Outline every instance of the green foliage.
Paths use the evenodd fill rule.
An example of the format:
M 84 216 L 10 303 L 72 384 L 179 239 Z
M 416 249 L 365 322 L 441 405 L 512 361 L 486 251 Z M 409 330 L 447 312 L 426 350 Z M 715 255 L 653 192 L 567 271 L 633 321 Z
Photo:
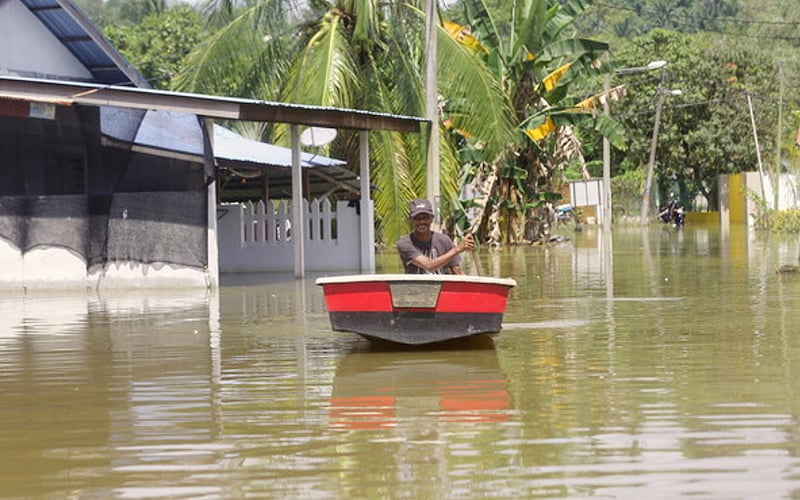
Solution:
M 683 187 L 682 198 L 693 198 L 698 192 L 708 199 L 712 208 L 716 207 L 717 199 L 716 181 L 719 174 L 735 173 L 754 169 L 757 163 L 747 97 L 752 94 L 754 110 L 762 157 L 767 158 L 774 149 L 774 136 L 776 109 L 772 96 L 776 95 L 775 68 L 770 58 L 756 48 L 734 40 L 656 30 L 631 42 L 617 57 L 622 66 L 639 67 L 669 55 L 669 65 L 658 73 L 617 76 L 615 83 L 624 82 L 629 88 L 627 95 L 612 107 L 612 115 L 622 122 L 628 131 L 629 147 L 627 151 L 614 150 L 613 155 L 616 173 L 646 168 L 652 144 L 654 109 L 659 91 L 679 89 L 682 94 L 662 96 L 664 104 L 656 147 L 656 184 L 664 187 L 671 180 Z
M 564 179 L 568 181 L 575 181 L 584 179 L 583 173 L 583 169 L 580 164 L 576 161 L 570 161 L 564 168 Z
M 213 5 L 218 9 L 204 12 L 207 26 L 213 26 L 213 30 L 187 55 L 181 72 L 173 81 L 173 89 L 177 90 L 279 101 L 289 67 L 303 40 L 313 32 L 313 24 L 292 25 L 288 19 L 291 13 L 281 0 L 258 2 L 246 8 L 236 8 L 226 1 Z M 317 13 L 311 17 L 315 20 L 322 14 Z M 303 18 L 298 12 L 295 17 Z
M 591 7 L 579 21 L 586 34 L 600 34 L 614 46 L 621 67 L 644 65 L 653 60 L 668 60 L 666 87 L 681 89 L 684 93 L 680 98 L 666 97 L 657 147 L 656 168 L 659 184 L 675 176 L 685 188 L 684 199 L 700 192 L 716 206 L 716 174 L 755 169 L 757 160 L 746 95 L 751 93 L 762 160 L 766 169 L 798 172 L 800 168 L 800 150 L 794 143 L 800 120 L 800 103 L 792 91 L 800 73 L 800 38 L 797 34 L 800 18 L 796 0 L 722 0 L 689 2 L 677 0 L 608 0 Z M 613 151 L 612 172 L 644 167 L 650 147 L 656 80 L 648 81 L 644 75 L 617 77 L 614 84 L 628 83 L 629 95 L 612 107 L 612 116 L 629 113 L 623 123 L 630 132 L 630 154 Z M 601 138 L 584 135 L 585 141 L 599 142 Z M 588 163 L 596 162 L 598 157 L 589 155 Z
M 75 2 L 88 17 L 103 30 L 113 26 L 132 26 L 140 23 L 147 17 L 151 15 L 159 15 L 168 10 L 167 0 L 75 0 Z
M 73 0 L 83 13 L 90 18 L 93 22 L 95 24 L 102 29 L 107 23 L 104 22 L 105 14 L 105 6 L 103 0 Z
M 644 170 L 631 170 L 611 178 L 612 199 L 612 209 L 614 216 L 637 213 L 640 209 L 643 189 L 645 181 L 646 173 Z
M 747 34 L 757 38 L 761 44 L 771 45 L 776 41 L 783 41 L 795 48 L 800 44 L 797 28 L 800 23 L 800 10 L 795 0 L 739 0 L 741 8 L 739 17 L 746 21 L 742 23 Z
M 593 7 L 581 22 L 580 27 L 590 33 L 598 33 L 611 34 L 621 40 L 634 38 L 646 34 L 655 29 L 665 29 L 689 34 L 704 31 L 720 31 L 732 28 L 741 30 L 740 26 L 730 21 L 741 14 L 740 0 L 687 1 L 683 0 L 606 0 Z
M 791 208 L 786 210 L 781 210 L 771 211 L 768 215 L 767 220 L 768 222 L 767 229 L 773 232 L 796 233 L 800 233 L 800 208 Z
M 749 190 L 744 194 L 754 202 L 757 208 L 756 212 L 752 214 L 754 221 L 754 228 L 761 230 L 766 230 L 775 233 L 800 233 L 800 208 L 795 207 L 785 210 L 777 210 L 769 209 L 765 200 L 760 196 Z
M 797 0 L 723 0 L 688 2 L 681 0 L 604 0 L 593 5 L 587 0 L 461 0 L 451 5 L 443 17 L 467 24 L 488 52 L 470 52 L 443 31 L 439 32 L 439 95 L 447 127 L 440 127 L 443 207 L 456 207 L 459 184 L 501 165 L 506 185 L 485 202 L 487 207 L 514 206 L 521 218 L 534 216 L 521 210 L 536 203 L 538 193 L 555 191 L 559 181 L 582 176 L 584 166 L 594 176 L 602 175 L 601 142 L 604 135 L 612 141 L 612 172 L 615 206 L 636 207 L 649 154 L 657 87 L 682 90 L 682 96 L 665 96 L 656 152 L 656 186 L 680 185 L 684 199 L 700 192 L 716 205 L 716 175 L 755 169 L 756 155 L 746 96 L 751 95 L 764 168 L 799 170 L 800 150 L 794 143 L 800 119 L 794 85 L 800 73 Z M 381 7 L 369 0 L 331 4 L 315 1 L 299 4 L 277 0 L 214 0 L 206 3 L 200 20 L 193 11 L 167 9 L 164 0 L 76 0 L 128 59 L 159 88 L 359 108 L 410 115 L 423 115 L 423 26 L 419 2 Z M 393 134 L 370 134 L 374 184 L 382 190 L 375 196 L 382 233 L 390 239 L 404 227 L 407 197 L 423 195 L 425 187 L 425 147 L 420 138 Z M 653 72 L 613 77 L 612 87 L 625 83 L 628 94 L 611 104 L 611 117 L 574 113 L 571 106 L 603 88 L 598 74 L 618 68 L 641 66 L 658 59 L 669 60 L 662 83 Z M 574 140 L 557 134 L 535 143 L 518 131 L 545 122 L 548 118 L 574 133 Z M 554 89 L 546 91 L 537 86 L 545 76 L 565 62 L 573 64 Z M 353 139 L 343 133 L 328 153 L 353 160 Z M 594 64 L 608 46 L 590 38 L 613 41 L 615 56 L 598 69 Z M 569 148 L 582 150 L 586 163 L 575 162 Z M 513 216 L 509 213 L 498 218 L 506 224 Z M 460 167 L 471 175 L 456 175 Z M 662 25 L 675 31 L 653 30 Z M 279 127 L 271 137 L 281 139 Z
M 110 25 L 106 28 L 105 34 L 127 60 L 142 73 L 154 88 L 169 89 L 173 78 L 183 66 L 183 59 L 197 44 L 200 38 L 202 29 L 201 21 L 197 12 L 187 5 L 181 5 L 166 10 L 162 13 L 146 15 L 139 24 Z

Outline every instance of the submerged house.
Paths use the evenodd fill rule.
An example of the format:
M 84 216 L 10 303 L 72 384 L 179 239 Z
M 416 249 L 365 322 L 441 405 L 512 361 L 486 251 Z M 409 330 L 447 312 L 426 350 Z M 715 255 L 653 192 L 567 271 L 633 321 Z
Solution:
M 217 220 L 240 209 L 242 199 L 267 199 L 280 189 L 291 194 L 282 212 L 289 220 L 282 242 L 291 259 L 277 267 L 266 265 L 263 269 L 293 269 L 296 277 L 319 267 L 304 247 L 319 236 L 306 237 L 307 206 L 313 178 L 326 182 L 319 194 L 329 195 L 332 189 L 347 189 L 355 202 L 358 235 L 348 238 L 351 247 L 341 253 L 356 254 L 358 270 L 374 268 L 372 203 L 369 197 L 368 131 L 373 129 L 419 132 L 423 119 L 374 113 L 153 90 L 69 0 L 0 0 L 0 81 L 0 268 L 0 288 L 174 286 L 216 286 L 220 269 L 220 254 L 242 246 L 259 253 L 257 262 L 281 261 L 265 254 L 269 246 L 248 244 L 245 237 L 230 245 L 220 245 Z M 300 151 L 301 125 L 359 131 L 361 151 L 358 169 L 347 168 L 340 162 Z M 277 122 L 291 124 L 292 148 L 269 150 L 214 124 L 214 119 Z M 264 234 L 264 221 L 231 224 L 244 235 Z M 303 175 L 304 169 L 323 168 L 318 176 Z M 282 173 L 268 183 L 269 171 Z M 319 204 L 313 203 L 312 213 L 320 213 Z M 232 175 L 238 182 L 227 187 Z

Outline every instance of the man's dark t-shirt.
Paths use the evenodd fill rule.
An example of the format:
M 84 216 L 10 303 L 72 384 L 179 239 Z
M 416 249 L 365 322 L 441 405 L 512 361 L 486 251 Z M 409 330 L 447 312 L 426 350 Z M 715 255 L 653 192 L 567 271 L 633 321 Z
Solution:
M 403 236 L 397 241 L 396 246 L 398 251 L 406 274 L 452 274 L 452 266 L 459 266 L 461 261 L 460 255 L 457 255 L 441 268 L 436 271 L 428 271 L 411 263 L 413 259 L 420 255 L 424 255 L 431 259 L 434 259 L 446 253 L 455 246 L 452 240 L 446 234 L 435 232 L 431 232 L 431 241 L 425 242 L 418 240 L 413 233 Z

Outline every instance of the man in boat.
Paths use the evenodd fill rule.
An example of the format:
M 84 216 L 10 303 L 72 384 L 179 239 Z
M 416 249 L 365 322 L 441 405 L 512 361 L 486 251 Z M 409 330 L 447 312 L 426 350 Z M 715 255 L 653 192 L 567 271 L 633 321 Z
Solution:
M 410 209 L 410 219 L 414 229 L 411 233 L 400 238 L 396 244 L 406 274 L 463 274 L 460 254 L 467 250 L 473 250 L 475 246 L 474 240 L 471 234 L 466 235 L 457 246 L 445 233 L 431 231 L 431 225 L 434 219 L 434 212 L 430 201 L 426 199 L 416 199 L 411 202 Z

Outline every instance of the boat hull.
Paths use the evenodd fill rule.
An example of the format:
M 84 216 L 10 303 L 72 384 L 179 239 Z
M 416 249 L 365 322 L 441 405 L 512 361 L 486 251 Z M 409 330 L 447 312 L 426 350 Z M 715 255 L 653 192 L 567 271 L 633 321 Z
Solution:
M 317 284 L 323 287 L 332 330 L 356 333 L 366 338 L 415 345 L 440 342 L 500 331 L 509 291 L 516 283 L 509 279 L 481 278 L 469 276 L 433 275 L 357 275 L 318 279 Z

